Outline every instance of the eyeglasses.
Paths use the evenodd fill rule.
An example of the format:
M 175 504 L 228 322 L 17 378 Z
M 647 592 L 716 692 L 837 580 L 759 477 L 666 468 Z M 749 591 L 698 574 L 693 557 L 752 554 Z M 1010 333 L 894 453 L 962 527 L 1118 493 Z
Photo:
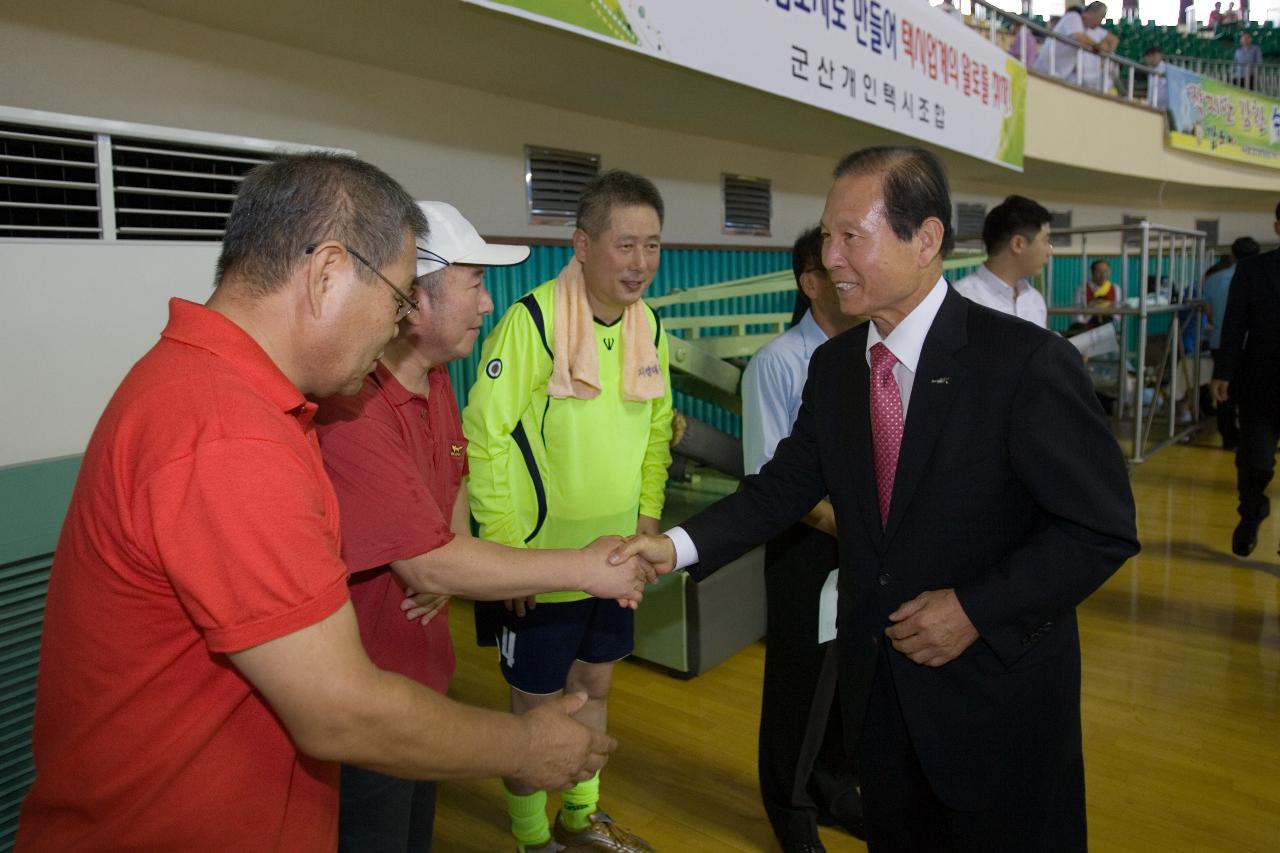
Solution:
M 395 295 L 397 310 L 395 318 L 395 322 L 401 321 L 418 308 L 417 300 L 404 293 L 384 275 L 370 262 L 349 246 L 343 244 L 344 249 L 355 259 L 367 267 L 392 290 Z M 306 247 L 305 254 L 311 255 L 319 244 L 314 243 Z

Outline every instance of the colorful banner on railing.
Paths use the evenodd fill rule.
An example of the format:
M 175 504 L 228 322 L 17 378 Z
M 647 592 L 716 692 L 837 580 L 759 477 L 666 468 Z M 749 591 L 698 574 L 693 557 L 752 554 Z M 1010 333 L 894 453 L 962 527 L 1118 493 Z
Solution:
M 1025 114 L 1026 67 L 955 17 L 918 0 L 567 0 L 465 0 L 623 46 L 654 57 L 827 110 L 1017 170 L 1022 170 Z
M 1169 67 L 1166 72 L 1168 87 L 1169 142 L 1171 147 L 1222 158 L 1280 169 L 1280 101 L 1176 67 Z

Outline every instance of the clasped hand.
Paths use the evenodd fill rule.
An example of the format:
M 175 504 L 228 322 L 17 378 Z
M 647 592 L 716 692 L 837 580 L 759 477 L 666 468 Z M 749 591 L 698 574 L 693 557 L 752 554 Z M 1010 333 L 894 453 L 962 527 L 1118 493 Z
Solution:
M 655 583 L 660 575 L 671 569 L 656 566 L 640 553 L 625 554 L 621 553 L 636 538 L 659 538 L 669 542 L 665 537 L 635 537 L 603 536 L 576 552 L 583 562 L 575 576 L 582 578 L 584 583 L 566 582 L 566 589 L 578 587 L 593 597 L 616 600 L 620 606 L 635 610 L 643 598 L 645 584 Z M 426 625 L 442 610 L 450 597 L 406 589 L 406 596 L 400 605 L 406 619 Z M 536 605 L 534 596 L 516 596 L 506 602 L 508 609 L 513 609 L 521 616 Z
M 899 606 L 888 618 L 895 623 L 884 631 L 892 642 L 893 648 L 902 653 L 915 663 L 927 666 L 939 667 L 955 659 L 979 638 L 979 633 L 965 613 L 953 588 L 925 592 Z

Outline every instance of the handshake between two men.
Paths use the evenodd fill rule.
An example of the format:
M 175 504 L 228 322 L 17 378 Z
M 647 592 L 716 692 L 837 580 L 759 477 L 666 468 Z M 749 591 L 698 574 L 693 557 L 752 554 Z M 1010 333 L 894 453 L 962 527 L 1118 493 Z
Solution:
M 601 537 L 582 548 L 549 550 L 510 548 L 460 534 L 447 544 L 412 560 L 391 564 L 406 589 L 401 607 L 407 619 L 425 625 L 442 612 L 453 594 L 481 601 L 507 600 L 511 607 L 530 607 L 539 593 L 578 589 L 597 599 L 617 601 L 618 606 L 634 610 L 643 599 L 645 588 L 671 569 L 672 562 L 656 566 L 642 555 L 622 553 L 631 540 L 618 536 Z M 586 692 L 570 691 L 515 718 L 521 728 L 517 747 L 508 758 L 516 763 L 501 775 L 539 789 L 563 789 L 595 776 L 618 745 L 612 737 L 578 719 L 588 699 Z

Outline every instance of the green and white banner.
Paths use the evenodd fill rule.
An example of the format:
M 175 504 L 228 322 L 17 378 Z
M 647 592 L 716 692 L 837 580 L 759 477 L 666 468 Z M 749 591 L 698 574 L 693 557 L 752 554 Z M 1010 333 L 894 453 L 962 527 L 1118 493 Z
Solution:
M 1280 101 L 1176 67 L 1169 67 L 1166 72 L 1168 92 L 1169 142 L 1171 147 L 1211 156 L 1280 169 Z
M 647 55 L 811 105 L 1020 171 L 1023 165 L 1026 67 L 955 17 L 929 5 L 924 0 L 518 0 L 464 0 L 606 41 Z

